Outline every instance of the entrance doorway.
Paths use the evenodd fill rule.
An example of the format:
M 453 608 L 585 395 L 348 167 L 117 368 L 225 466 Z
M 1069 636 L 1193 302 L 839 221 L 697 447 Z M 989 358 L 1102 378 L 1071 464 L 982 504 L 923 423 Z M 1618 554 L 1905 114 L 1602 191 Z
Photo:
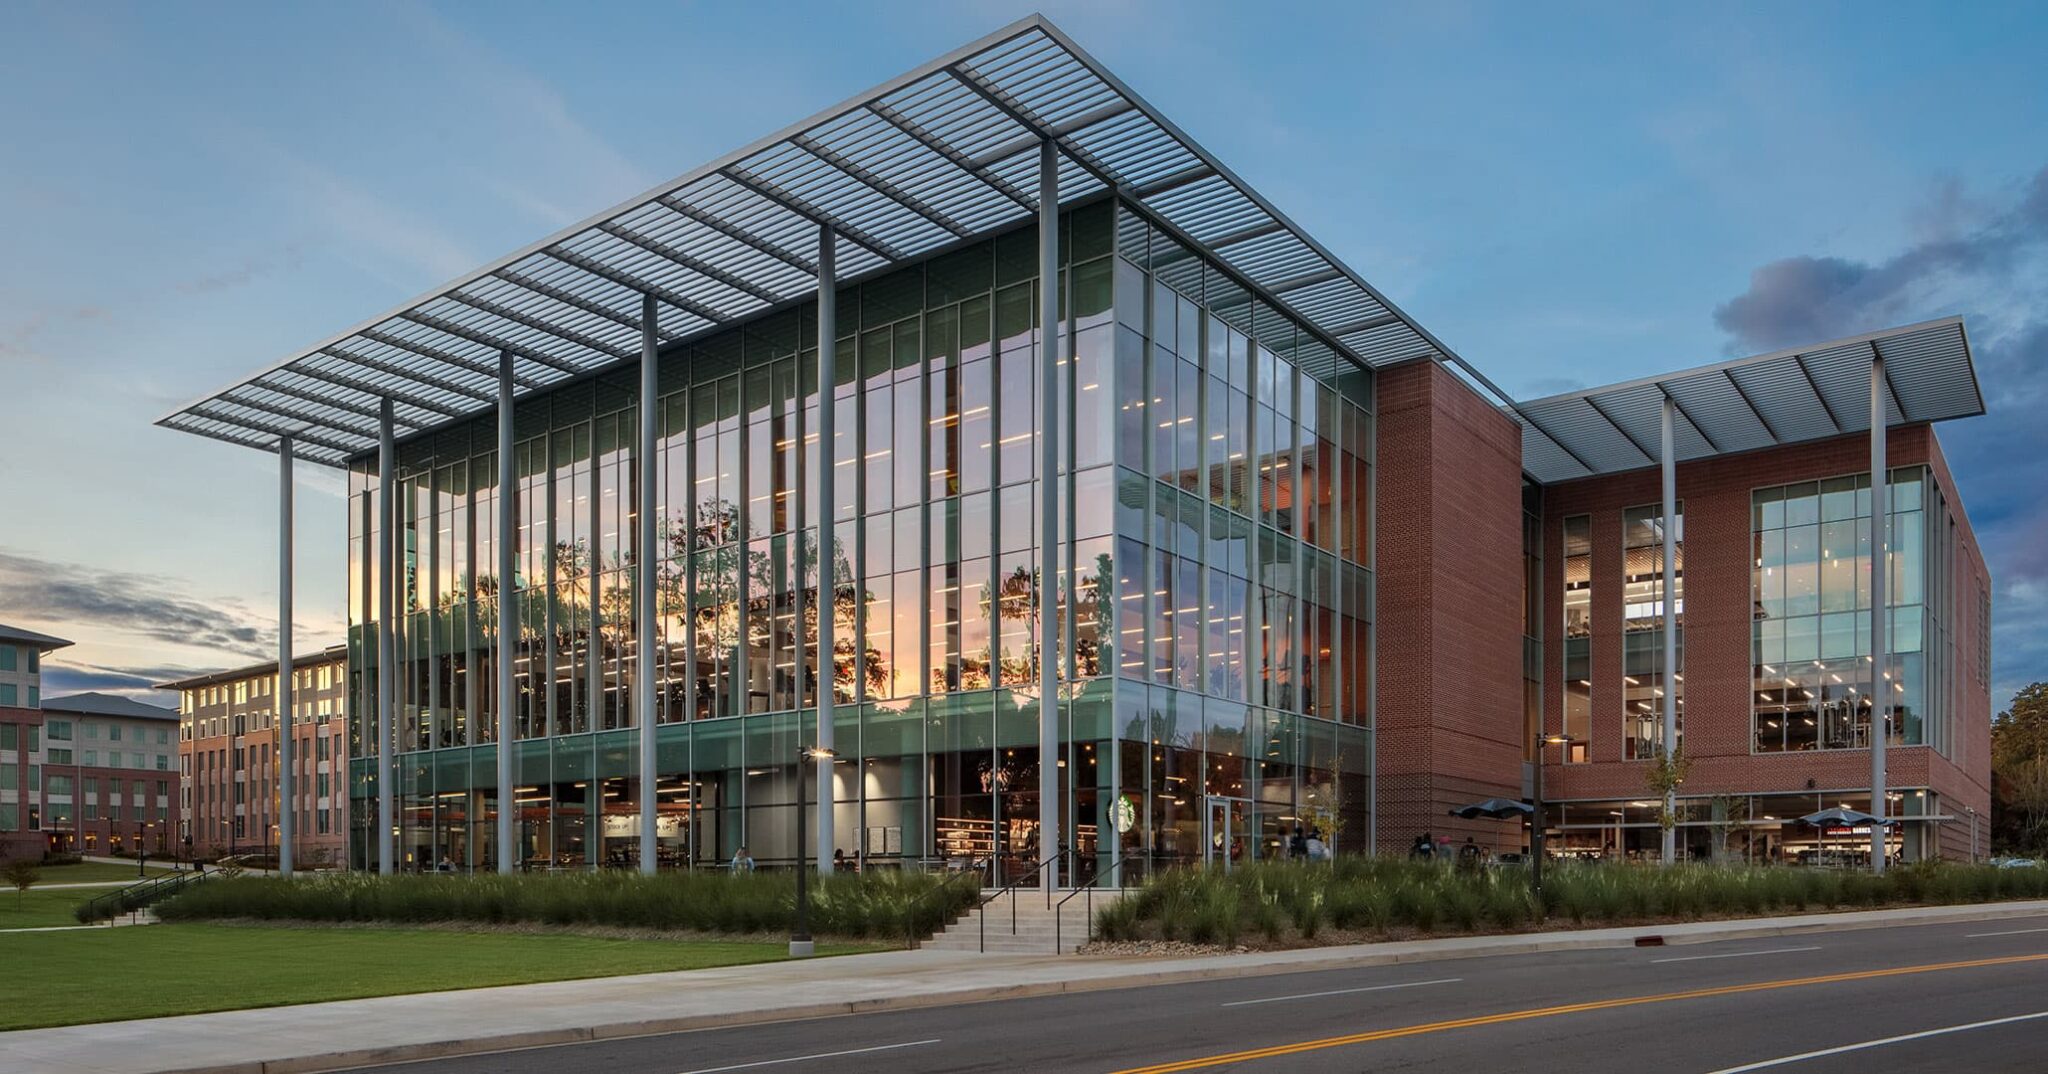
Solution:
M 1244 798 L 1211 795 L 1204 798 L 1202 843 L 1204 866 L 1221 863 L 1226 872 L 1239 862 L 1255 857 L 1252 820 L 1252 801 Z

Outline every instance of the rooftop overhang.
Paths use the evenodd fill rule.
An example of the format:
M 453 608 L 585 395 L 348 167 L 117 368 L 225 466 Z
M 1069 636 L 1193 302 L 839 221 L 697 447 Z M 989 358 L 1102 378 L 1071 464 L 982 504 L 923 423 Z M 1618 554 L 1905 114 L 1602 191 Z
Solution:
M 1068 202 L 1113 189 L 1207 249 L 1261 295 L 1313 327 L 1335 357 L 1370 368 L 1417 360 L 1452 361 L 1479 384 L 1479 375 L 1046 20 L 1034 15 L 485 266 L 166 415 L 157 424 L 267 451 L 289 436 L 299 458 L 335 466 L 377 447 L 380 399 L 391 399 L 399 438 L 487 411 L 495 405 L 498 356 L 511 353 L 518 390 L 529 392 L 638 357 L 641 295 L 657 298 L 659 339 L 671 342 L 735 323 L 814 293 L 819 228 L 832 227 L 840 279 L 858 277 L 1034 217 L 1040 145 L 1050 137 L 1060 148 L 1060 198 Z
M 1548 484 L 1660 465 L 1662 404 L 1668 396 L 1675 404 L 1673 456 L 1681 462 L 1869 431 L 1872 363 L 1881 356 L 1888 428 L 1980 415 L 1985 409 L 1962 319 L 1952 317 L 1516 404 L 1512 409 L 1523 428 L 1523 468 L 1535 480 Z

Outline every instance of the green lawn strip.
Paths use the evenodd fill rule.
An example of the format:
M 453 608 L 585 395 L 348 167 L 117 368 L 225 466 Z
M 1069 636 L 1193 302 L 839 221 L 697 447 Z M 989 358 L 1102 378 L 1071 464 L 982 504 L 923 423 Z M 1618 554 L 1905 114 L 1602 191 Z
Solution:
M 772 961 L 786 957 L 785 943 L 601 938 L 583 936 L 382 928 L 313 928 L 170 924 L 105 930 L 0 935 L 0 1031 L 445 990 L 705 968 Z M 875 948 L 856 945 L 820 945 L 821 953 L 851 953 Z
M 139 880 L 134 864 L 119 864 L 95 862 L 82 862 L 73 864 L 40 867 L 39 885 L 89 883 Z M 150 865 L 145 868 L 148 877 L 168 875 L 173 870 Z
M 110 889 L 31 890 L 19 894 L 10 889 L 0 890 L 0 929 L 35 928 L 57 926 L 71 926 L 79 924 L 73 913 L 76 906 L 102 891 L 118 890 Z

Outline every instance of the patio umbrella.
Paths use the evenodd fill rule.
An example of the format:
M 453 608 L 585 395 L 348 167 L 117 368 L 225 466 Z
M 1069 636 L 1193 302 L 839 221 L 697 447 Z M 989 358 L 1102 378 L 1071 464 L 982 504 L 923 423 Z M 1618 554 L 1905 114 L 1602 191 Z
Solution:
M 1897 823 L 1890 820 L 1880 820 L 1872 814 L 1846 807 L 1834 807 L 1801 817 L 1801 822 L 1819 829 L 1823 847 L 1827 828 L 1838 827 L 1853 828 L 1863 826 L 1878 825 L 1882 826 Z
M 1496 819 L 1533 815 L 1534 807 L 1524 801 L 1496 798 L 1491 798 L 1483 801 L 1466 805 L 1450 810 L 1448 814 L 1466 819 L 1485 817 Z

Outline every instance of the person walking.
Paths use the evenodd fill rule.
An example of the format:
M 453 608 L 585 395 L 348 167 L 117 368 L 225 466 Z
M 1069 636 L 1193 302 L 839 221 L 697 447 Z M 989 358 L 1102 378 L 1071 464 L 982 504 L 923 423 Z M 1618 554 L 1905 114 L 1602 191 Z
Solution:
M 730 868 L 734 873 L 755 871 L 755 862 L 746 846 L 741 846 L 737 851 L 731 862 Z
M 1307 841 L 1303 828 L 1297 824 L 1288 843 L 1288 854 L 1291 860 L 1305 860 L 1308 856 Z
M 1428 833 L 1422 833 L 1417 836 L 1411 848 L 1410 854 L 1411 858 L 1427 861 L 1433 859 L 1435 852 L 1435 845 Z

